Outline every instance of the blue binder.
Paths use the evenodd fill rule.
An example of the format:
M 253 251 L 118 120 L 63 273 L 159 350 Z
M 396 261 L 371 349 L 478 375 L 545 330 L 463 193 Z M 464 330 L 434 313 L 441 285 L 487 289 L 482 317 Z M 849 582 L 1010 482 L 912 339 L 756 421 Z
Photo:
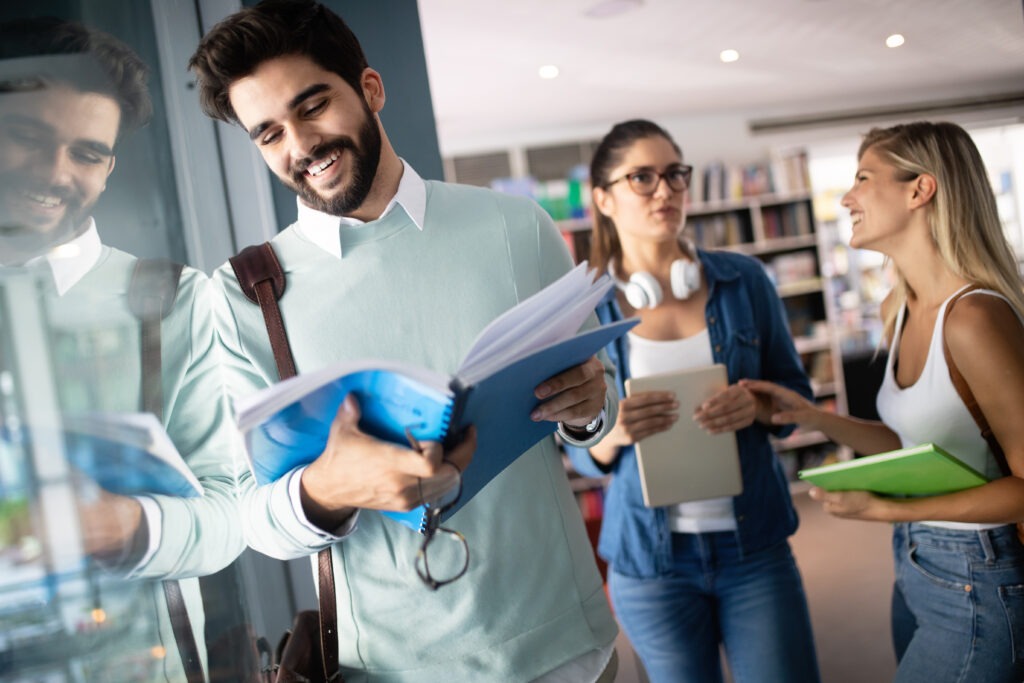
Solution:
M 462 495 L 444 516 L 449 518 L 525 451 L 556 429 L 556 423 L 531 421 L 530 413 L 540 402 L 534 395 L 535 387 L 555 374 L 580 364 L 638 323 L 640 319 L 629 319 L 599 327 L 542 348 L 476 382 L 470 384 L 457 377 L 433 377 L 421 369 L 409 368 L 407 372 L 397 365 L 363 369 L 336 376 L 282 408 L 246 432 L 247 449 L 255 479 L 261 485 L 272 482 L 297 467 L 313 461 L 325 448 L 331 423 L 346 394 L 353 393 L 361 408 L 360 428 L 374 437 L 400 444 L 407 445 L 406 428 L 420 441 L 442 441 L 450 446 L 469 425 L 476 425 L 477 451 L 463 475 Z M 423 506 L 408 512 L 383 512 L 387 516 L 421 532 L 427 520 Z M 280 384 L 281 389 L 304 378 L 295 377 Z

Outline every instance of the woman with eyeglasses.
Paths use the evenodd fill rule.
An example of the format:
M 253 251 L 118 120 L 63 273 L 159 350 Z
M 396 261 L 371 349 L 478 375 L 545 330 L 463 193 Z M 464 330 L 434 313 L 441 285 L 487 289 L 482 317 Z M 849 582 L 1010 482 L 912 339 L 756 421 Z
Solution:
M 1016 258 L 1004 235 L 986 168 L 969 134 L 953 123 L 918 122 L 870 131 L 861 142 L 854 185 L 841 200 L 853 219 L 851 246 L 879 251 L 895 266 L 896 284 L 881 306 L 889 354 L 876 401 L 881 423 L 825 413 L 786 389 L 766 382 L 750 382 L 750 388 L 776 401 L 775 424 L 796 423 L 812 427 L 866 455 L 928 443 L 937 444 L 992 480 L 981 486 L 949 494 L 911 498 L 885 498 L 862 491 L 830 492 L 812 488 L 811 495 L 836 517 L 893 523 L 895 574 L 891 620 L 893 642 L 899 662 L 895 679 L 900 683 L 974 682 L 1019 683 L 1024 679 L 1024 503 L 1024 292 Z
M 592 476 L 610 474 L 598 551 L 609 564 L 609 592 L 618 618 L 654 683 L 721 683 L 720 646 L 735 681 L 805 683 L 820 680 L 803 584 L 787 540 L 798 524 L 786 477 L 769 441 L 769 434 L 785 435 L 791 428 L 772 425 L 770 403 L 739 384 L 740 379 L 764 379 L 811 398 L 810 385 L 792 341 L 781 301 L 759 262 L 741 254 L 700 250 L 682 236 L 692 167 L 684 165 L 680 149 L 667 132 L 651 121 L 632 120 L 615 125 L 597 147 L 590 166 L 594 215 L 590 262 L 614 275 L 617 285 L 597 310 L 602 322 L 637 316 L 642 320 L 625 338 L 606 349 L 618 370 L 620 406 L 616 427 L 595 447 L 567 449 L 577 471 Z M 735 432 L 744 487 L 740 495 L 652 508 L 644 506 L 635 448 L 637 441 L 666 430 L 677 420 L 694 420 L 711 433 Z M 650 392 L 625 396 L 624 380 L 714 364 L 727 366 L 729 386 L 705 402 L 695 415 L 682 415 L 672 393 Z

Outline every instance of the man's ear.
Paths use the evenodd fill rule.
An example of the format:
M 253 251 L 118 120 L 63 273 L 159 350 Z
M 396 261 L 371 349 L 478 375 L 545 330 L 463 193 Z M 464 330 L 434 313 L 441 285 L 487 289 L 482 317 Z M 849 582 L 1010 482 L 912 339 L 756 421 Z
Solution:
M 379 73 L 368 67 L 361 72 L 360 81 L 364 98 L 371 111 L 376 114 L 380 112 L 384 105 L 386 97 L 382 79 Z
M 107 171 L 107 179 L 113 171 L 115 166 L 116 158 L 113 154 L 110 158 L 109 165 Z
M 910 198 L 911 208 L 917 208 L 926 204 L 931 201 L 935 194 L 937 187 L 937 183 L 935 177 L 930 174 L 922 173 L 913 182 L 912 187 L 913 191 Z

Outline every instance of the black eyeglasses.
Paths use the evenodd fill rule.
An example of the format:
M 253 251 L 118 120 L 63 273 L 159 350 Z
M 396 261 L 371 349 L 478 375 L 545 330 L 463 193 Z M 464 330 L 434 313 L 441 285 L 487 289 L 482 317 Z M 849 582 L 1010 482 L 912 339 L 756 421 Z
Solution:
M 605 184 L 604 188 L 606 189 L 623 180 L 627 181 L 632 191 L 639 195 L 646 196 L 653 195 L 656 191 L 661 179 L 665 180 L 671 190 L 675 192 L 682 192 L 688 188 L 692 175 L 693 167 L 689 165 L 680 165 L 671 167 L 660 173 L 653 170 L 643 169 L 630 172 Z
M 469 553 L 468 544 L 464 536 L 459 532 L 440 525 L 441 516 L 457 502 L 462 492 L 462 479 L 460 471 L 457 490 L 454 496 L 446 497 L 443 503 L 430 502 L 424 503 L 427 513 L 427 522 L 424 531 L 424 540 L 417 554 L 415 565 L 418 576 L 431 590 L 435 590 L 462 577 L 468 569 L 469 561 Z M 438 547 L 439 542 L 445 547 Z
M 452 583 L 464 575 L 469 565 L 469 553 L 468 542 L 460 532 L 441 526 L 441 517 L 455 505 L 462 495 L 463 480 L 461 471 L 453 462 L 445 461 L 457 471 L 458 483 L 454 491 L 444 494 L 438 500 L 425 501 L 421 489 L 420 496 L 426 511 L 426 524 L 423 530 L 424 540 L 416 555 L 415 566 L 416 572 L 425 585 L 434 591 L 442 586 Z M 406 435 L 411 445 L 415 450 L 419 450 L 419 443 L 407 428 Z

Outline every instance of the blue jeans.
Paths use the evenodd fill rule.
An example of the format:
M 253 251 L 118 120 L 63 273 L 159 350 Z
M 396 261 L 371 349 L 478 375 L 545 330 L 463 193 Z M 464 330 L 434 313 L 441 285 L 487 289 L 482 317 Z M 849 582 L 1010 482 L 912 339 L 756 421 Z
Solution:
M 895 571 L 892 618 L 893 639 L 899 664 L 895 681 L 899 683 L 1020 683 L 1024 678 L 1024 548 L 1017 539 L 1013 525 L 982 531 L 952 530 L 910 523 L 895 525 L 893 540 Z
M 723 645 L 731 673 L 736 683 L 818 683 L 819 676 L 808 608 L 799 573 L 787 540 L 755 553 L 742 554 L 733 532 L 699 534 L 673 534 L 673 569 L 669 575 L 652 578 L 636 578 L 609 571 L 609 591 L 616 614 L 653 683 L 721 683 L 719 644 Z

